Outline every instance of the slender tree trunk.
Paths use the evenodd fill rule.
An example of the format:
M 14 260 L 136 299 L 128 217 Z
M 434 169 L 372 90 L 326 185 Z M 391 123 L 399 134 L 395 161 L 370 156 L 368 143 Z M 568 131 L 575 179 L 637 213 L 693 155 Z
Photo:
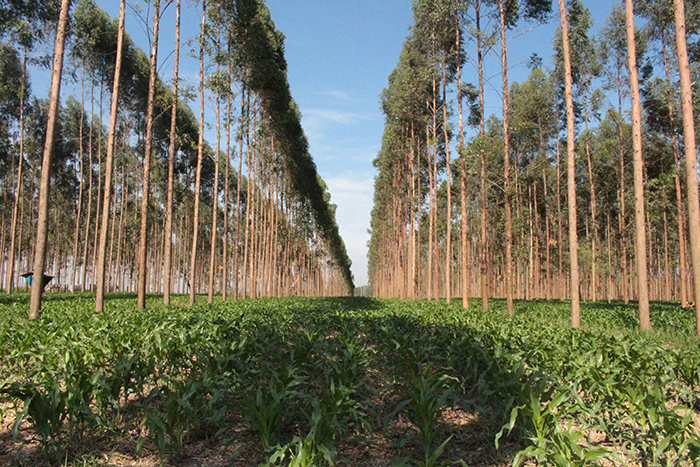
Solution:
M 480 25 L 481 15 L 480 11 L 481 5 L 481 0 L 475 0 L 475 13 L 477 40 L 477 62 L 479 82 L 479 98 L 480 120 L 479 134 L 480 176 L 480 223 L 481 229 L 480 244 L 481 248 L 480 255 L 480 281 L 482 304 L 483 310 L 488 310 L 489 306 L 488 287 L 488 273 L 489 269 L 488 260 L 487 223 L 486 188 L 486 163 L 484 147 L 485 129 L 484 77 L 483 74 L 483 42 Z
M 457 93 L 458 107 L 459 129 L 459 144 L 458 153 L 460 153 L 461 165 L 460 190 L 461 212 L 461 249 L 462 251 L 461 272 L 462 306 L 466 309 L 469 305 L 468 280 L 467 230 L 466 209 L 466 164 L 465 157 L 463 153 L 464 149 L 463 107 L 462 103 L 461 60 L 459 60 L 457 68 Z M 459 8 L 456 9 L 456 50 L 461 54 L 461 29 Z
M 83 158 L 83 132 L 84 110 L 84 67 L 83 65 L 81 80 L 81 110 L 79 126 L 79 176 L 79 182 L 78 203 L 75 221 L 72 255 L 70 287 L 70 292 L 75 293 L 76 272 L 77 267 L 78 244 L 80 229 L 80 225 L 82 207 L 84 163 Z
M 210 251 L 209 272 L 208 297 L 208 303 L 212 303 L 215 290 L 215 281 L 217 275 L 215 269 L 217 228 L 218 212 L 218 196 L 219 174 L 219 164 L 220 142 L 221 138 L 220 129 L 220 97 L 218 87 L 215 93 L 216 112 L 215 110 L 216 120 L 216 153 L 214 158 L 215 164 L 215 171 L 212 210 L 212 227 Z M 220 52 L 220 20 L 217 20 L 217 30 L 218 34 L 217 45 L 217 56 Z M 217 76 L 220 74 L 220 65 L 217 60 L 216 70 Z
M 90 277 L 91 290 L 93 290 L 92 286 L 96 285 L 97 273 L 97 261 L 99 230 L 98 226 L 101 216 L 102 177 L 102 166 L 101 153 L 103 141 L 102 137 L 103 119 L 103 105 L 104 101 L 103 94 L 104 90 L 103 86 L 100 86 L 99 111 L 99 126 L 97 151 L 98 173 L 97 182 L 98 180 L 98 188 L 96 200 L 96 211 L 95 222 L 92 245 L 92 267 Z
M 514 316 L 513 288 L 512 227 L 510 171 L 510 156 L 508 95 L 509 89 L 508 85 L 507 56 L 505 14 L 505 0 L 499 0 L 500 31 L 501 41 L 502 94 L 503 104 L 504 178 L 505 210 L 505 231 L 506 241 L 505 262 L 507 311 L 510 316 Z
M 62 0 L 55 42 L 54 60 L 52 70 L 52 78 L 50 91 L 46 138 L 44 148 L 39 197 L 39 208 L 37 222 L 36 242 L 29 315 L 29 319 L 37 319 L 40 314 L 43 291 L 43 277 L 45 268 L 48 236 L 48 208 L 50 193 L 51 162 L 53 155 L 56 122 L 60 101 L 60 91 L 66 30 L 69 18 L 69 12 L 71 5 L 71 0 Z
M 428 157 L 429 185 L 429 211 L 428 254 L 428 266 L 427 271 L 428 275 L 427 280 L 427 298 L 431 301 L 434 297 L 433 291 L 433 244 L 434 240 L 433 233 L 433 220 L 434 200 L 433 202 L 434 192 L 433 185 L 434 185 L 432 165 L 432 155 L 431 144 L 427 143 Z M 426 138 L 430 135 L 428 122 L 426 124 Z
M 158 33 L 160 14 L 160 0 L 155 0 L 154 5 L 152 49 L 150 63 L 149 88 L 146 122 L 146 130 L 142 187 L 140 236 L 138 258 L 139 267 L 138 274 L 137 309 L 145 309 L 146 303 L 147 268 L 148 224 L 148 212 L 150 181 L 150 175 L 153 129 L 156 79 L 157 73 L 157 61 Z
M 674 176 L 677 208 L 677 224 L 679 243 L 679 262 L 681 306 L 684 308 L 688 307 L 687 297 L 686 258 L 685 219 L 682 198 L 682 191 L 680 177 L 681 166 L 679 160 L 678 148 L 675 127 L 675 113 L 672 98 L 669 91 L 667 99 L 667 105 L 669 113 L 671 144 L 674 160 L 674 167 L 677 169 Z M 670 90 L 672 88 L 670 76 L 665 34 L 662 34 L 662 47 L 666 84 Z
M 445 140 L 446 174 L 447 197 L 446 242 L 445 281 L 445 286 L 446 302 L 449 306 L 451 302 L 451 283 L 452 255 L 451 244 L 452 230 L 451 226 L 452 222 L 451 176 L 450 157 L 447 109 L 446 89 L 447 85 L 446 62 L 446 57 L 443 51 L 443 86 L 442 93 L 443 121 Z
M 224 199 L 223 225 L 222 242 L 222 301 L 226 301 L 228 294 L 228 246 L 229 224 L 229 207 L 230 181 L 229 176 L 230 172 L 231 128 L 231 92 L 230 92 L 232 72 L 231 65 L 231 54 L 230 45 L 231 39 L 229 36 L 228 63 L 228 70 L 229 86 L 226 97 L 227 101 L 226 106 L 226 150 Z
M 204 107 L 204 56 L 205 34 L 206 12 L 206 0 L 202 0 L 202 15 L 200 37 L 199 72 L 200 84 L 199 88 L 200 98 L 200 108 L 199 129 L 198 152 L 195 187 L 193 232 L 190 262 L 190 305 L 194 305 L 196 292 L 195 288 L 196 268 L 196 258 L 198 238 L 199 220 L 200 186 L 201 188 L 201 172 L 203 159 Z
M 584 94 L 583 100 L 584 106 L 584 117 L 586 134 L 585 145 L 589 174 L 589 183 L 591 195 L 590 205 L 591 211 L 591 294 L 590 298 L 593 302 L 597 300 L 597 270 L 596 266 L 598 229 L 596 216 L 597 212 L 597 206 L 592 164 L 590 149 L 588 121 L 588 107 L 586 99 Z
M 5 287 L 8 294 L 11 294 L 14 280 L 15 258 L 14 260 L 16 238 L 16 234 L 19 206 L 21 197 L 23 170 L 24 148 L 24 111 L 26 68 L 27 57 L 26 48 L 23 51 L 23 65 L 21 86 L 20 90 L 19 117 L 20 128 L 19 143 L 19 150 L 17 176 L 13 205 L 10 236 L 10 246 L 8 256 Z M 73 254 L 73 261 L 74 263 L 75 254 Z
M 559 1 L 565 69 L 567 122 L 567 179 L 569 216 L 570 280 L 572 316 L 572 327 L 577 329 L 580 325 L 579 282 L 578 247 L 576 208 L 575 173 L 575 151 L 573 101 L 572 94 L 570 53 L 567 18 L 564 0 Z
M 117 125 L 117 117 L 119 94 L 120 76 L 125 15 L 125 0 L 121 0 L 118 30 L 116 58 L 110 117 L 110 125 L 108 134 L 107 151 L 105 167 L 105 177 L 103 207 L 99 240 L 99 249 L 97 263 L 96 312 L 101 312 L 104 308 L 106 253 L 108 230 L 111 210 L 113 162 L 115 146 L 115 137 Z
M 543 168 L 544 205 L 545 203 L 545 218 L 546 240 L 546 268 L 545 291 L 545 299 L 549 301 L 552 297 L 551 272 L 551 257 L 550 246 L 551 242 L 550 237 L 550 216 L 548 204 L 548 187 L 547 183 L 546 170 Z
M 676 40 L 681 80 L 681 90 L 684 130 L 684 139 L 685 143 L 688 209 L 688 217 L 690 229 L 690 245 L 693 274 L 694 302 L 696 313 L 696 332 L 700 338 L 700 208 L 699 204 L 700 198 L 698 191 L 698 171 L 693 113 L 692 92 L 690 79 L 689 64 L 687 53 L 684 5 L 682 0 L 674 0 Z
M 631 92 L 634 157 L 635 218 L 636 231 L 635 242 L 638 290 L 640 330 L 646 331 L 651 329 L 649 313 L 649 299 L 647 269 L 646 235 L 644 205 L 643 161 L 642 152 L 641 117 L 637 71 L 635 45 L 634 17 L 632 0 L 625 0 L 628 61 Z
M 173 81 L 173 101 L 171 107 L 171 118 L 169 142 L 168 180 L 167 190 L 165 236 L 164 256 L 163 295 L 164 305 L 169 306 L 171 301 L 170 297 L 172 286 L 172 264 L 173 208 L 173 195 L 174 169 L 176 153 L 177 111 L 179 87 L 179 58 L 180 36 L 180 23 L 181 1 L 177 0 L 176 5 L 175 39 L 174 52 Z

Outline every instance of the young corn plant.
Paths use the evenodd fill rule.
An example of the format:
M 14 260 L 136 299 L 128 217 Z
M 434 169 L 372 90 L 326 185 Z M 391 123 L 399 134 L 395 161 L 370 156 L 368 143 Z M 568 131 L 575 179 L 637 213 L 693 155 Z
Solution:
M 453 392 L 456 379 L 446 374 L 444 370 L 437 369 L 428 364 L 422 365 L 410 365 L 407 369 L 404 380 L 397 388 L 400 395 L 405 399 L 399 408 L 405 410 L 409 419 L 418 429 L 420 433 L 420 440 L 423 458 L 419 466 L 424 467 L 433 467 L 437 465 L 437 460 L 441 456 L 451 437 L 447 439 L 433 450 L 434 442 L 442 430 L 438 426 L 438 421 Z
M 612 455 L 609 449 L 584 446 L 584 431 L 590 427 L 582 426 L 574 428 L 571 423 L 570 411 L 576 411 L 576 404 L 572 409 L 569 403 L 572 396 L 565 387 L 546 403 L 543 411 L 542 392 L 534 390 L 529 391 L 529 403 L 514 408 L 509 421 L 498 434 L 496 440 L 496 446 L 501 436 L 506 430 L 510 433 L 515 425 L 519 412 L 531 423 L 533 434 L 529 439 L 534 443 L 517 453 L 513 461 L 513 467 L 521 465 L 527 457 L 531 457 L 536 459 L 539 464 L 550 464 L 559 467 L 582 467 L 594 464 Z M 565 430 L 562 425 L 566 426 Z
M 294 389 L 303 383 L 303 379 L 297 375 L 295 367 L 289 366 L 281 370 L 270 369 L 271 375 L 267 384 L 252 384 L 244 392 L 240 401 L 240 411 L 250 423 L 252 428 L 258 435 L 265 453 L 269 453 L 275 444 L 277 431 L 281 424 L 282 413 L 288 407 L 291 400 L 300 394 Z

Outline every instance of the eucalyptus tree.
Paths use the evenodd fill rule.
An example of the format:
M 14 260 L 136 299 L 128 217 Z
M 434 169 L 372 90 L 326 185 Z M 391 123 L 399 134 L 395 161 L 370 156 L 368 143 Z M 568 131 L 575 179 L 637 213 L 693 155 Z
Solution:
M 242 68 L 247 70 L 244 83 L 247 88 L 259 94 L 261 106 L 269 118 L 271 132 L 283 157 L 284 166 L 290 176 L 292 189 L 298 194 L 313 217 L 315 227 L 326 243 L 330 254 L 343 279 L 348 290 L 353 291 L 353 281 L 350 267 L 351 263 L 328 204 L 324 198 L 323 191 L 318 181 L 316 167 L 308 152 L 308 142 L 301 126 L 298 107 L 292 98 L 287 80 L 282 35 L 274 26 L 267 8 L 260 0 L 239 0 L 233 4 L 232 19 L 230 24 L 233 29 L 232 37 L 237 45 L 237 59 Z
M 181 4 L 180 0 L 176 0 L 176 12 L 173 75 L 173 96 L 171 110 L 171 119 L 169 141 L 168 174 L 167 189 L 164 253 L 163 296 L 164 305 L 170 305 L 170 296 L 172 285 L 172 247 L 173 225 L 173 196 L 174 170 L 176 155 L 176 143 L 177 111 L 179 92 L 179 59 L 181 14 Z
M 502 88 L 503 110 L 503 121 L 504 189 L 505 211 L 505 234 L 506 238 L 505 253 L 506 297 L 508 315 L 514 315 L 513 292 L 513 265 L 512 250 L 513 246 L 512 235 L 512 195 L 510 167 L 510 147 L 508 97 L 509 92 L 508 75 L 506 31 L 515 26 L 520 16 L 520 6 L 517 0 L 498 0 L 498 15 L 500 23 Z M 523 17 L 529 20 L 544 21 L 551 12 L 551 0 L 525 0 L 522 6 Z
M 593 90 L 593 80 L 600 76 L 601 68 L 596 45 L 590 32 L 593 22 L 590 11 L 580 0 L 569 0 L 567 8 L 567 19 L 569 30 L 570 55 L 572 80 L 572 91 L 577 99 L 574 105 L 575 121 L 584 121 L 584 131 L 581 136 L 588 169 L 588 179 L 590 191 L 590 236 L 591 248 L 590 281 L 590 296 L 594 302 L 597 298 L 597 284 L 598 280 L 597 261 L 598 222 L 597 216 L 596 186 L 593 174 L 589 124 L 591 115 L 597 112 L 601 98 L 600 93 Z M 563 62 L 560 39 L 556 37 L 555 42 L 556 56 L 555 75 L 563 88 Z
M 107 154 L 105 168 L 105 174 L 103 208 L 103 212 L 100 231 L 97 270 L 96 311 L 100 313 L 104 309 L 105 274 L 107 247 L 107 239 L 111 208 L 113 166 L 115 145 L 115 136 L 117 128 L 117 113 L 119 102 L 119 94 L 121 70 L 126 2 L 121 0 L 120 5 L 117 45 L 117 50 L 114 77 L 107 148 Z
M 154 112 L 157 70 L 157 60 L 160 14 L 160 0 L 154 0 L 154 6 L 152 32 L 152 46 L 151 50 L 148 92 L 148 100 L 146 118 L 146 131 L 144 145 L 144 159 L 142 185 L 140 229 L 139 237 L 137 307 L 144 310 L 146 305 L 147 267 L 148 229 L 148 215 L 153 137 Z
M 205 35 L 206 19 L 207 13 L 206 0 L 202 0 L 202 19 L 200 24 L 199 53 L 199 83 L 200 104 L 199 127 L 199 134 L 196 175 L 194 197 L 193 232 L 190 260 L 190 270 L 189 279 L 190 283 L 189 300 L 190 305 L 194 305 L 195 301 L 195 287 L 196 261 L 199 226 L 199 211 L 203 149 L 204 141 L 203 137 L 204 127 L 204 57 Z
M 574 112 L 572 89 L 572 69 L 571 64 L 567 16 L 564 0 L 559 0 L 562 47 L 564 62 L 565 92 L 567 123 L 567 185 L 569 216 L 569 240 L 570 262 L 570 284 L 571 318 L 572 328 L 578 328 L 580 324 L 578 245 L 576 209 L 575 165 Z
M 625 166 L 626 152 L 625 147 L 623 101 L 625 97 L 629 95 L 629 83 L 627 61 L 627 47 L 624 10 L 620 5 L 616 4 L 601 31 L 600 56 L 604 65 L 603 77 L 606 89 L 614 89 L 617 96 L 617 105 L 619 153 L 619 214 L 620 236 L 620 254 L 621 278 L 620 282 L 622 298 L 627 304 L 630 294 L 628 281 L 627 244 L 627 234 Z
M 552 81 L 540 67 L 534 67 L 526 80 L 522 84 L 514 83 L 510 90 L 511 107 L 512 139 L 511 145 L 519 162 L 518 170 L 522 173 L 519 178 L 527 183 L 530 200 L 527 204 L 534 207 L 528 210 L 529 226 L 529 243 L 530 257 L 528 263 L 528 295 L 539 297 L 541 286 L 539 278 L 540 264 L 540 246 L 539 220 L 538 212 L 542 206 L 547 217 L 546 201 L 537 196 L 543 194 L 544 188 L 537 189 L 545 183 L 543 172 L 551 166 L 548 156 L 552 140 L 558 132 L 558 124 L 555 108 L 555 89 Z M 544 289 L 550 289 L 548 282 Z M 548 259 L 546 268 L 550 268 Z M 549 230 L 545 235 L 549 237 Z M 523 239 L 527 235 L 523 232 Z
M 33 273 L 35 279 L 32 283 L 29 316 L 31 320 L 39 317 L 44 286 L 43 279 L 45 268 L 48 234 L 48 213 L 51 167 L 57 115 L 60 102 L 60 92 L 65 41 L 70 9 L 72 0 L 62 0 L 56 35 L 49 102 L 47 126 L 42 165 L 37 222 L 35 254 Z
M 218 211 L 219 204 L 218 193 L 219 177 L 221 129 L 220 112 L 221 103 L 220 99 L 221 87 L 221 25 L 221 9 L 213 10 L 214 21 L 216 25 L 216 32 L 214 58 L 216 65 L 216 72 L 214 76 L 212 85 L 215 93 L 216 139 L 216 146 L 214 159 L 215 167 L 212 207 L 211 236 L 210 247 L 209 275 L 208 292 L 208 303 L 212 303 L 215 289 L 216 273 L 215 263 L 216 259 L 216 247 Z
M 634 182 L 635 204 L 635 245 L 639 310 L 640 330 L 647 331 L 651 329 L 649 310 L 648 274 L 647 263 L 644 190 L 641 123 L 641 109 L 639 97 L 639 88 L 637 70 L 634 17 L 633 5 L 632 0 L 625 0 L 628 66 L 629 70 L 630 90 L 632 105 L 633 142 L 634 154 Z
M 690 229 L 690 244 L 693 273 L 693 280 L 696 316 L 696 333 L 700 338 L 700 198 L 698 186 L 697 162 L 691 82 L 686 40 L 686 29 L 684 4 L 682 0 L 674 0 L 674 10 L 677 54 L 680 73 L 684 137 L 686 162 L 688 217 Z
M 23 57 L 20 61 L 18 51 L 9 44 L 0 43 L 0 105 L 1 110 L 0 125 L 0 157 L 4 160 L 11 158 L 10 128 L 11 120 L 16 118 L 19 122 L 19 136 L 17 172 L 13 195 L 14 195 L 10 230 L 10 245 L 7 255 L 5 286 L 7 293 L 11 293 L 14 280 L 15 256 L 17 227 L 22 188 L 24 161 L 24 147 L 25 105 L 29 92 L 27 72 L 26 68 L 27 60 L 26 47 L 23 47 Z

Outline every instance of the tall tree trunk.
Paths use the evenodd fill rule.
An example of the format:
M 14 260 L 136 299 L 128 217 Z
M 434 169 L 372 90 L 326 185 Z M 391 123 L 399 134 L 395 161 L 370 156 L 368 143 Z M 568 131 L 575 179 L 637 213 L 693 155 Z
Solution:
M 53 155 L 56 122 L 60 101 L 60 91 L 66 31 L 72 0 L 62 0 L 55 42 L 54 60 L 52 70 L 52 78 L 49 99 L 49 106 L 47 118 L 47 129 L 43 155 L 40 186 L 35 253 L 29 315 L 29 319 L 37 319 L 40 314 L 43 291 L 43 277 L 45 268 L 48 236 L 48 208 L 50 193 L 51 162 Z
M 108 134 L 107 151 L 105 167 L 105 178 L 101 225 L 99 239 L 99 248 L 97 264 L 96 312 L 101 312 L 104 308 L 106 251 L 111 208 L 113 163 L 115 146 L 115 137 L 117 125 L 117 115 L 119 95 L 120 76 L 125 15 L 125 0 L 121 0 L 118 31 L 115 69 L 110 116 L 110 125 Z
M 229 36 L 228 61 L 228 80 L 229 78 L 226 100 L 226 150 L 225 171 L 224 175 L 225 179 L 224 196 L 223 228 L 222 239 L 222 301 L 226 301 L 228 294 L 228 246 L 229 224 L 229 206 L 230 184 L 229 176 L 230 172 L 231 130 L 231 80 L 232 76 L 231 61 L 231 52 L 230 45 L 231 39 Z
M 684 308 L 688 307 L 688 298 L 686 283 L 687 283 L 686 272 L 686 251 L 685 218 L 682 200 L 682 191 L 680 177 L 680 172 L 681 166 L 679 160 L 678 148 L 675 127 L 675 115 L 672 97 L 669 91 L 667 98 L 667 104 L 669 116 L 671 143 L 674 160 L 675 173 L 674 177 L 677 207 L 677 224 L 679 243 L 679 262 L 681 306 Z M 666 83 L 670 91 L 672 86 L 670 76 L 665 33 L 662 33 L 662 49 L 664 64 Z
M 90 103 L 91 108 L 90 113 L 88 136 L 88 194 L 87 217 L 85 227 L 82 264 L 82 279 L 81 283 L 83 292 L 88 290 L 87 283 L 87 275 L 88 255 L 90 243 L 88 240 L 90 231 L 92 214 L 93 176 L 92 165 L 93 167 L 93 153 L 94 111 L 94 82 L 91 82 Z
M 445 279 L 445 286 L 446 302 L 449 306 L 451 302 L 451 283 L 452 255 L 451 247 L 452 227 L 452 221 L 451 176 L 450 157 L 447 108 L 446 89 L 447 85 L 446 62 L 445 52 L 443 52 L 443 77 L 442 102 L 443 112 L 443 123 L 445 139 L 446 173 L 447 202 L 446 223 L 446 244 Z
M 489 306 L 488 287 L 488 272 L 489 268 L 488 261 L 487 220 L 486 191 L 486 162 L 483 144 L 485 136 L 485 114 L 484 91 L 483 60 L 483 42 L 480 25 L 481 17 L 481 0 L 475 0 L 475 13 L 477 40 L 477 62 L 479 82 L 479 98 L 480 120 L 479 132 L 480 178 L 480 224 L 481 228 L 480 245 L 481 249 L 480 254 L 480 281 L 482 304 L 483 310 L 488 310 Z
M 218 195 L 219 173 L 219 160 L 221 135 L 220 130 L 220 95 L 218 86 L 215 93 L 216 112 L 215 110 L 216 122 L 216 153 L 214 158 L 215 164 L 215 171 L 212 210 L 212 220 L 210 250 L 209 273 L 208 296 L 208 303 L 212 303 L 215 290 L 216 273 L 215 264 L 218 211 Z M 217 19 L 217 55 L 220 55 L 220 19 Z M 220 64 L 217 60 L 216 70 L 217 76 L 220 74 Z
M 235 223 L 236 227 L 235 235 L 234 260 L 233 272 L 234 276 L 234 300 L 238 300 L 240 279 L 240 236 L 241 222 L 240 218 L 241 198 L 242 167 L 243 159 L 243 120 L 247 110 L 244 112 L 246 100 L 245 97 L 245 87 L 241 92 L 241 113 L 239 133 L 239 150 L 238 154 L 239 160 L 239 164 L 237 176 L 236 199 L 236 219 Z
M 23 170 L 24 146 L 24 104 L 25 96 L 26 64 L 27 60 L 26 47 L 23 51 L 22 80 L 20 89 L 19 118 L 20 127 L 19 144 L 19 149 L 17 177 L 10 230 L 10 246 L 8 256 L 6 275 L 6 290 L 9 295 L 12 291 L 14 277 L 15 261 L 14 256 L 15 252 L 16 234 L 19 206 L 21 197 Z M 72 259 L 74 264 L 75 253 Z
M 147 268 L 148 224 L 148 212 L 150 181 L 150 173 L 154 116 L 155 88 L 157 73 L 157 61 L 158 33 L 160 14 L 160 0 L 155 0 L 154 5 L 152 46 L 150 64 L 149 86 L 146 121 L 146 130 L 142 187 L 140 235 L 138 258 L 139 267 L 138 274 L 137 309 L 145 309 L 146 303 Z
M 459 146 L 458 153 L 460 153 L 461 165 L 460 190 L 461 212 L 461 251 L 462 249 L 461 272 L 462 305 L 466 310 L 469 306 L 468 279 L 467 229 L 466 210 L 466 163 L 464 153 L 464 139 L 463 116 L 462 93 L 461 70 L 462 64 L 460 59 L 457 69 L 457 76 L 459 132 Z M 461 29 L 459 8 L 457 9 L 456 44 L 456 48 L 459 54 L 461 51 Z
M 633 5 L 631 0 L 625 0 L 628 62 L 631 92 L 634 160 L 635 217 L 636 234 L 635 239 L 635 249 L 638 290 L 640 330 L 646 331 L 651 329 L 649 310 L 649 298 L 647 270 L 646 234 L 645 221 L 643 169 L 641 123 L 641 117 L 637 71 Z
M 505 0 L 499 0 L 500 33 L 501 39 L 502 94 L 503 102 L 503 111 L 504 173 L 505 215 L 505 231 L 506 241 L 505 262 L 507 311 L 510 316 L 514 316 L 513 289 L 512 228 L 511 197 L 510 172 L 510 155 L 508 94 L 509 90 L 508 83 L 507 55 L 506 36 L 505 13 Z
M 173 101 L 171 107 L 171 119 L 169 139 L 169 150 L 168 173 L 166 211 L 164 258 L 163 291 L 163 297 L 164 305 L 169 306 L 171 301 L 170 297 L 172 286 L 172 247 L 173 225 L 172 219 L 173 215 L 173 195 L 174 169 L 176 153 L 177 112 L 179 85 L 179 58 L 180 36 L 180 23 L 181 1 L 177 0 L 176 5 L 175 39 L 174 52 L 173 81 Z
M 203 147 L 204 141 L 203 137 L 204 127 L 204 56 L 205 34 L 206 12 L 206 0 L 202 0 L 202 16 L 200 34 L 199 73 L 200 84 L 199 88 L 200 98 L 200 108 L 199 129 L 198 152 L 195 187 L 193 231 L 190 264 L 190 305 L 195 305 L 195 300 L 196 258 L 198 238 L 199 220 L 200 186 L 201 188 L 201 173 L 203 158 Z
M 684 6 L 683 0 L 674 0 L 676 40 L 681 80 L 682 103 L 684 130 L 684 139 L 685 143 L 688 209 L 688 217 L 690 229 L 690 246 L 693 275 L 694 301 L 696 312 L 696 332 L 700 337 L 700 212 L 698 187 L 697 160 L 692 101 L 692 92 L 690 79 L 689 64 L 687 53 Z
M 83 132 L 84 110 L 84 65 L 82 66 L 81 87 L 81 109 L 79 127 L 79 177 L 79 182 L 78 203 L 76 215 L 73 241 L 71 270 L 70 289 L 70 293 L 75 293 L 76 272 L 77 267 L 78 244 L 81 222 L 80 224 L 82 207 L 84 163 L 83 158 Z
M 588 106 L 586 98 L 584 93 L 583 99 L 584 107 L 584 117 L 586 134 L 585 145 L 589 175 L 589 182 L 591 197 L 590 203 L 591 213 L 591 272 L 590 297 L 591 301 L 597 301 L 597 270 L 596 266 L 598 230 L 597 225 L 597 208 L 595 188 L 590 147 L 588 122 L 589 123 Z
M 565 5 L 564 0 L 559 0 L 559 4 L 565 69 L 567 122 L 567 184 L 569 215 L 569 238 L 570 260 L 571 320 L 573 328 L 578 328 L 580 324 L 579 279 L 577 221 L 575 177 L 575 157 L 574 120 L 571 75 L 570 49 Z

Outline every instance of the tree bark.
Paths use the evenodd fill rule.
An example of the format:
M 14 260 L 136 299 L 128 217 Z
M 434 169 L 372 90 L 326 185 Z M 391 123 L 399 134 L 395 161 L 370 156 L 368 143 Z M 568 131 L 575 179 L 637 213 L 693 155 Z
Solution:
M 111 208 L 113 163 L 114 156 L 120 81 L 125 15 L 125 0 L 121 0 L 118 31 L 115 70 L 112 97 L 105 169 L 104 195 L 102 207 L 103 212 L 99 238 L 99 247 L 97 265 L 96 312 L 101 312 L 104 308 L 106 251 Z
M 504 184 L 505 206 L 505 228 L 506 244 L 505 259 L 506 291 L 507 311 L 510 316 L 514 316 L 513 289 L 512 224 L 511 201 L 510 168 L 510 155 L 508 94 L 509 90 L 508 83 L 506 33 L 505 18 L 505 0 L 499 0 L 500 33 L 501 39 L 502 94 L 503 104 L 503 139 L 504 147 L 503 151 L 504 159 Z
M 195 288 L 196 266 L 196 258 L 198 238 L 199 220 L 200 186 L 201 188 L 201 173 L 203 158 L 203 147 L 204 141 L 203 137 L 204 127 L 204 54 L 205 34 L 206 12 L 206 0 L 202 0 L 202 15 L 200 35 L 199 74 L 200 84 L 199 88 L 200 96 L 200 108 L 199 129 L 198 152 L 195 187 L 193 230 L 192 243 L 190 261 L 190 305 L 194 305 L 196 292 Z
M 174 169 L 176 153 L 177 111 L 179 87 L 179 59 L 181 11 L 181 1 L 177 0 L 176 5 L 175 39 L 174 52 L 173 81 L 173 101 L 171 107 L 171 119 L 169 139 L 169 150 L 166 215 L 164 255 L 163 294 L 163 301 L 166 306 L 170 305 L 171 300 L 170 296 L 172 287 L 172 259 L 173 213 L 173 195 Z
M 641 115 L 637 71 L 633 5 L 631 0 L 625 0 L 627 43 L 628 62 L 631 92 L 634 160 L 635 217 L 635 249 L 638 290 L 640 330 L 647 331 L 651 329 L 649 313 L 649 298 L 647 268 L 646 234 L 645 219 L 643 169 L 641 123 Z
M 674 0 L 676 40 L 681 82 L 682 102 L 686 163 L 688 215 L 690 230 L 690 246 L 693 275 L 694 301 L 696 313 L 696 333 L 700 338 L 700 208 L 699 204 L 700 198 L 698 191 L 698 171 L 693 113 L 692 93 L 687 52 L 684 5 L 682 0 Z
M 20 91 L 19 116 L 20 125 L 18 166 L 17 173 L 17 179 L 13 204 L 12 216 L 10 230 L 10 246 L 8 256 L 6 275 L 6 292 L 11 295 L 14 279 L 15 259 L 14 260 L 16 238 L 16 234 L 19 206 L 21 197 L 23 169 L 24 149 L 24 106 L 25 94 L 26 66 L 27 56 L 25 47 L 23 54 L 23 62 L 22 79 Z M 73 261 L 74 263 L 75 254 L 73 254 Z
M 569 215 L 569 233 L 570 267 L 571 320 L 573 328 L 578 328 L 580 324 L 579 282 L 578 249 L 576 196 L 575 177 L 575 151 L 574 128 L 574 114 L 572 92 L 571 65 L 567 18 L 564 0 L 559 0 L 559 5 L 565 68 L 567 123 L 567 184 Z
M 47 129 L 40 180 L 39 205 L 33 275 L 30 303 L 29 319 L 37 319 L 40 314 L 43 292 L 43 277 L 45 268 L 48 234 L 48 213 L 50 190 L 51 162 L 53 155 L 56 122 L 60 101 L 60 91 L 66 31 L 72 0 L 62 0 L 55 42 L 55 48 L 47 120 Z
M 154 0 L 153 29 L 153 39 L 150 62 L 149 88 L 147 108 L 143 176 L 142 187 L 140 235 L 138 258 L 138 276 L 137 305 L 138 309 L 145 309 L 146 303 L 147 267 L 148 228 L 148 213 L 150 182 L 150 173 L 153 130 L 155 94 L 155 85 L 157 74 L 157 60 L 159 17 L 160 13 L 160 0 Z

